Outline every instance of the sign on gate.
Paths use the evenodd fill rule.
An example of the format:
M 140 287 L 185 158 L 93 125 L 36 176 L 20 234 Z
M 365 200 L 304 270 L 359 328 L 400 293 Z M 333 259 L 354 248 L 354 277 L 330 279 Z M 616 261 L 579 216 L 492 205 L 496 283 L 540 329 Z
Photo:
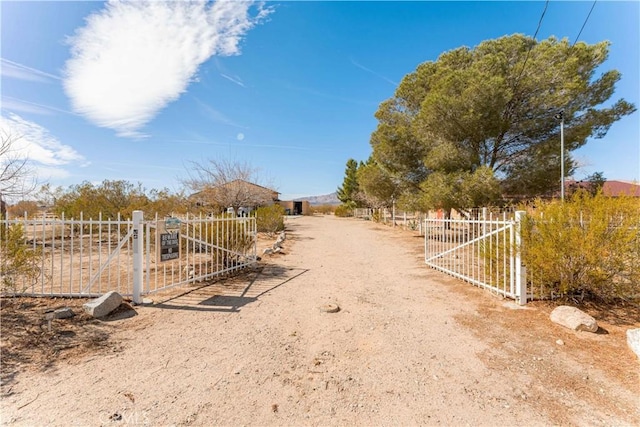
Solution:
M 162 262 L 171 260 L 178 259 L 180 254 L 179 236 L 179 232 L 174 232 L 170 233 L 160 233 L 159 235 L 160 261 Z

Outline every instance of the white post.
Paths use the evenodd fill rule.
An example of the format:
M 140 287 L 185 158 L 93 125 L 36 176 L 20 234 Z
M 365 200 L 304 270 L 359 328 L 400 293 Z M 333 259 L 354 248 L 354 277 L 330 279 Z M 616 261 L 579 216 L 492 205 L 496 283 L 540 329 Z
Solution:
M 132 232 L 133 238 L 133 303 L 138 304 L 142 303 L 141 293 L 143 284 L 143 229 L 142 225 L 143 219 L 143 212 L 139 210 L 135 210 L 133 213 L 133 228 Z
M 561 199 L 564 203 L 565 195 L 565 180 L 564 173 L 565 175 L 564 158 L 564 117 L 562 114 L 561 119 L 561 174 Z
M 521 244 L 522 246 L 521 233 L 522 220 L 526 212 L 524 211 L 516 211 L 515 214 L 515 292 L 519 305 L 525 305 L 527 300 L 526 277 L 523 277 L 523 271 L 521 257 Z

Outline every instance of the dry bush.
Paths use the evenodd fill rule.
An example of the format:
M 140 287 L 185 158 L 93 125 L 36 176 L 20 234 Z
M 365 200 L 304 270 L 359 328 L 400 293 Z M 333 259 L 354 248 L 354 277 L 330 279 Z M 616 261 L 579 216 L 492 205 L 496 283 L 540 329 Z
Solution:
M 285 209 L 281 206 L 277 204 L 260 207 L 256 210 L 256 223 L 257 231 L 266 233 L 272 235 L 280 231 L 284 230 L 284 219 Z
M 528 213 L 523 224 L 523 260 L 528 268 L 543 285 L 550 287 L 554 295 L 578 300 L 595 299 L 606 301 L 640 299 L 640 199 L 628 197 L 609 198 L 598 193 L 594 196 L 582 191 L 577 193 L 568 201 L 536 202 L 536 208 Z

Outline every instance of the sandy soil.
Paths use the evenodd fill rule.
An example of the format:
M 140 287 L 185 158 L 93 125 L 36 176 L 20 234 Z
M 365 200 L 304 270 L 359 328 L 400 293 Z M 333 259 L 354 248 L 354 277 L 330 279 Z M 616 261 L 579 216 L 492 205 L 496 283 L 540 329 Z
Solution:
M 448 425 L 640 425 L 640 364 L 625 343 L 625 329 L 640 326 L 636 311 L 593 312 L 602 327 L 598 334 L 578 333 L 561 328 L 548 320 L 549 304 L 533 303 L 524 310 L 511 309 L 506 301 L 426 268 L 422 262 L 422 239 L 415 234 L 363 221 L 318 216 L 289 219 L 285 253 L 274 255 L 243 276 L 188 288 L 170 295 L 154 297 L 155 304 L 122 311 L 102 322 L 79 315 L 70 320 L 54 320 L 51 333 L 42 320 L 43 301 L 5 299 L 2 310 L 2 379 L 1 424 L 10 425 Z M 81 305 L 82 301 L 56 301 L 48 305 Z M 331 303 L 341 308 L 334 314 L 321 310 Z

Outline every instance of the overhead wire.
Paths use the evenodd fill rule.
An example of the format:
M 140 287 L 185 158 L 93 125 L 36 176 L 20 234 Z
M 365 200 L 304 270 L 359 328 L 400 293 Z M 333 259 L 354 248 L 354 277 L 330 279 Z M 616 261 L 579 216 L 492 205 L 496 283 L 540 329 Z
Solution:
M 546 0 L 544 8 L 541 15 L 535 32 L 533 38 L 535 42 L 537 36 L 540 29 L 549 4 L 550 0 Z M 527 62 L 531 51 L 535 43 L 534 43 L 529 46 L 523 65 L 516 81 L 514 87 L 517 87 L 519 81 L 526 67 Z
M 598 0 L 594 0 L 594 1 L 588 14 L 574 42 L 571 46 L 571 48 L 573 48 L 577 42 L 589 19 L 597 1 Z

